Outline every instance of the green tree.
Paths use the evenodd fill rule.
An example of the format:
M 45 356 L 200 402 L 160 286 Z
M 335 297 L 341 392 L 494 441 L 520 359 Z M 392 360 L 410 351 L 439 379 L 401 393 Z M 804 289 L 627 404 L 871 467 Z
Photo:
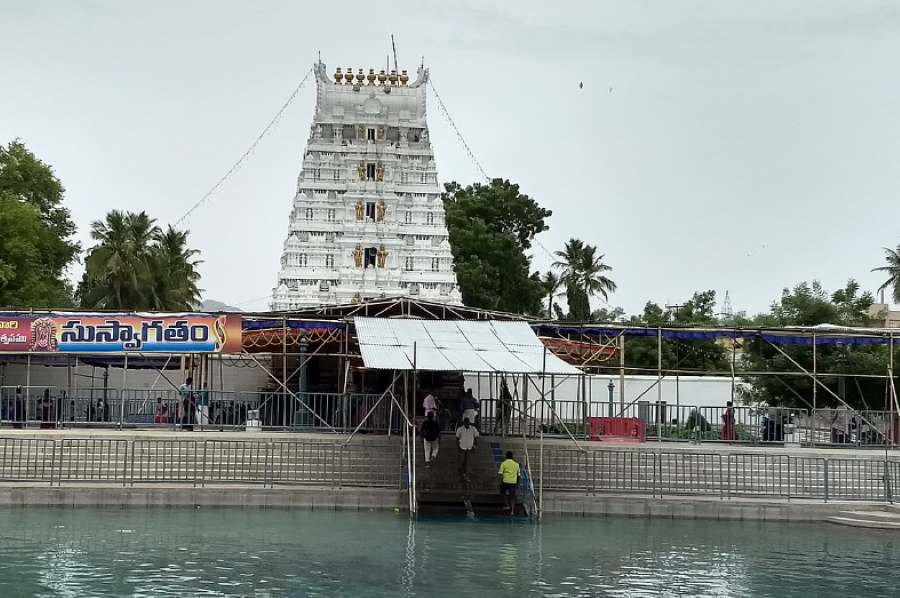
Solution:
M 154 300 L 157 309 L 178 311 L 195 309 L 200 301 L 200 290 L 198 286 L 200 275 L 196 268 L 201 262 L 194 257 L 200 254 L 198 250 L 188 248 L 187 243 L 188 232 L 179 231 L 170 226 L 165 231 L 157 236 L 153 254 Z
M 52 168 L 34 156 L 23 143 L 15 139 L 5 147 L 0 146 L 0 305 L 24 307 L 64 307 L 72 304 L 72 289 L 65 275 L 68 267 L 77 257 L 81 247 L 72 238 L 75 232 L 75 225 L 67 208 L 63 206 L 64 188 L 53 172 Z
M 830 294 L 816 280 L 811 284 L 804 282 L 783 291 L 781 298 L 773 304 L 769 312 L 756 317 L 751 324 L 758 327 L 807 326 L 830 324 L 844 326 L 864 326 L 872 323 L 868 311 L 874 300 L 870 292 L 861 293 L 859 284 L 851 278 L 844 288 Z M 744 378 L 750 384 L 742 392 L 742 398 L 745 402 L 805 408 L 812 407 L 813 381 L 806 375 L 780 375 L 775 372 L 791 372 L 802 373 L 793 362 L 798 363 L 809 372 L 813 371 L 812 347 L 807 345 L 780 345 L 777 349 L 762 339 L 752 338 L 744 341 L 742 366 L 751 371 L 767 371 L 773 374 Z M 884 374 L 887 361 L 887 349 L 883 346 L 818 344 L 816 348 L 816 367 L 819 381 L 853 407 L 879 409 L 884 407 L 885 388 L 883 380 L 851 375 Z M 827 391 L 820 387 L 817 392 L 816 407 L 838 406 L 838 401 Z M 831 376 L 827 374 L 844 374 L 844 376 Z
M 548 228 L 545 221 L 552 213 L 541 207 L 532 199 L 519 191 L 519 186 L 502 179 L 494 179 L 488 184 L 478 183 L 464 187 L 455 182 L 446 184 L 443 198 L 450 243 L 453 254 L 457 279 L 465 304 L 472 307 L 530 314 L 541 313 L 544 288 L 538 272 L 531 272 L 530 258 L 527 254 L 534 236 Z
M 886 265 L 872 269 L 872 272 L 885 272 L 889 278 L 878 288 L 879 292 L 889 289 L 891 290 L 891 296 L 894 303 L 900 303 L 900 243 L 896 249 L 884 248 Z
M 662 339 L 662 369 L 692 370 L 700 373 L 707 371 L 719 371 L 728 368 L 730 350 L 723 344 L 714 340 L 690 340 Z M 674 310 L 668 310 L 651 301 L 645 305 L 642 315 L 631 317 L 630 323 L 638 326 L 657 327 L 700 326 L 714 326 L 717 322 L 714 312 L 716 293 L 712 290 L 694 293 L 690 299 Z M 630 337 L 626 342 L 626 366 L 636 368 L 644 368 L 648 374 L 656 370 L 658 362 L 658 338 L 652 337 Z
M 554 252 L 559 259 L 554 263 L 554 267 L 561 271 L 561 280 L 565 284 L 569 313 L 566 319 L 573 321 L 588 321 L 591 317 L 590 298 L 598 294 L 608 301 L 609 294 L 617 289 L 616 283 L 603 274 L 613 269 L 603 262 L 604 255 L 598 255 L 596 246 L 585 244 L 581 239 L 571 238 L 565 245 L 563 250 Z
M 89 251 L 85 261 L 85 271 L 78 293 L 82 307 L 107 309 L 176 311 L 193 309 L 199 301 L 197 262 L 194 257 L 198 252 L 187 247 L 187 233 L 177 231 L 170 227 L 164 233 L 145 212 L 129 213 L 113 210 L 101 221 L 92 222 L 91 236 L 97 242 Z
M 548 271 L 543 274 L 541 281 L 543 285 L 545 295 L 547 296 L 548 302 L 546 317 L 551 320 L 555 315 L 554 307 L 558 307 L 554 304 L 554 300 L 559 294 L 559 290 L 562 285 L 562 279 L 552 271 Z

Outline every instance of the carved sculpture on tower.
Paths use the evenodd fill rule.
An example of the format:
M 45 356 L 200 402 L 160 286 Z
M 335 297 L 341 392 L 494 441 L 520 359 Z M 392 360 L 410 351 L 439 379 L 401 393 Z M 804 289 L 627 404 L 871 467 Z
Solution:
M 271 304 L 275 310 L 290 310 L 329 304 L 344 304 L 391 296 L 415 296 L 420 300 L 461 304 L 449 243 L 442 242 L 448 235 L 442 212 L 441 189 L 427 133 L 426 106 L 428 71 L 422 67 L 410 77 L 408 71 L 345 67 L 329 72 L 321 62 L 314 66 L 318 91 L 297 191 L 289 210 L 290 218 Z M 426 246 L 430 259 L 414 259 Z M 441 270 L 431 270 L 432 259 L 440 260 Z M 376 180 L 377 186 L 360 182 Z M 426 220 L 422 214 L 433 214 Z

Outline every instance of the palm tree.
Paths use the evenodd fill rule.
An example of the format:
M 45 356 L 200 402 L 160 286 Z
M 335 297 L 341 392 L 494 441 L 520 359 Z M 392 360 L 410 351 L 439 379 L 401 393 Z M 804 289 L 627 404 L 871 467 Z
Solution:
M 896 249 L 883 248 L 886 254 L 885 258 L 887 265 L 871 269 L 874 272 L 886 272 L 888 276 L 887 280 L 878 288 L 879 293 L 890 287 L 892 300 L 895 303 L 900 303 L 900 243 Z
M 603 262 L 604 254 L 597 255 L 597 248 L 573 237 L 565 245 L 563 250 L 554 252 L 560 259 L 553 263 L 554 267 L 562 270 L 561 279 L 566 286 L 581 290 L 589 297 L 600 294 L 606 302 L 608 295 L 617 289 L 616 283 L 603 274 L 613 269 Z
M 195 309 L 200 301 L 200 290 L 198 286 L 200 275 L 196 268 L 202 262 L 194 258 L 200 251 L 187 248 L 188 231 L 179 231 L 169 226 L 166 231 L 157 235 L 153 253 L 153 290 L 154 308 L 163 311 L 183 311 Z
M 200 297 L 197 251 L 187 247 L 187 232 L 176 231 L 171 225 L 164 233 L 145 212 L 129 213 L 112 210 L 103 221 L 92 222 L 91 236 L 96 242 L 85 259 L 85 273 L 78 291 L 82 307 L 103 309 L 181 311 L 195 309 Z
M 552 319 L 554 314 L 553 309 L 553 302 L 555 298 L 560 295 L 559 290 L 563 283 L 561 277 L 551 271 L 544 272 L 541 282 L 548 297 L 547 319 Z
M 571 283 L 577 285 L 578 273 L 578 269 L 584 248 L 584 242 L 579 239 L 571 238 L 565 245 L 563 250 L 554 252 L 559 259 L 553 263 L 552 267 L 561 270 L 560 281 L 567 286 Z
M 597 248 L 594 246 L 586 245 L 583 250 L 581 263 L 579 268 L 580 278 L 580 283 L 584 291 L 590 296 L 597 294 L 601 295 L 605 301 L 608 301 L 609 293 L 615 292 L 617 288 L 617 284 L 603 273 L 610 272 L 613 268 L 603 262 L 605 254 L 597 255 Z
M 159 231 L 154 220 L 144 212 L 136 214 L 113 210 L 107 214 L 105 220 L 92 222 L 90 235 L 97 243 L 89 252 L 85 260 L 86 269 L 79 293 L 83 307 L 111 309 L 147 309 L 152 307 L 148 282 L 151 272 L 149 261 L 152 249 L 151 245 Z

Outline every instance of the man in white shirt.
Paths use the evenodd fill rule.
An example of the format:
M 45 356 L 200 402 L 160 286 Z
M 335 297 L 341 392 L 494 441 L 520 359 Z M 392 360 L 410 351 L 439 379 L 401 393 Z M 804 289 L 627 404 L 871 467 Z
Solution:
M 462 459 L 461 469 L 463 474 L 467 474 L 467 467 L 469 454 L 475 447 L 477 438 L 479 437 L 479 433 L 476 427 L 470 423 L 469 418 L 464 418 L 462 425 L 457 428 L 456 435 Z
M 436 419 L 438 415 L 438 402 L 436 398 L 429 392 L 426 396 L 423 402 L 424 415 L 427 417 L 429 413 L 433 413 Z

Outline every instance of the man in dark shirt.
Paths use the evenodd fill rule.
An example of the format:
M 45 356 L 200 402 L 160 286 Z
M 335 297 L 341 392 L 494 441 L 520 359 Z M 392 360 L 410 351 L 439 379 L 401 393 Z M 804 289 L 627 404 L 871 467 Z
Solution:
M 440 427 L 437 421 L 435 420 L 433 411 L 429 411 L 421 427 L 421 434 L 423 438 L 425 459 L 425 464 L 429 466 L 434 459 L 435 461 L 438 454 L 440 442 Z

